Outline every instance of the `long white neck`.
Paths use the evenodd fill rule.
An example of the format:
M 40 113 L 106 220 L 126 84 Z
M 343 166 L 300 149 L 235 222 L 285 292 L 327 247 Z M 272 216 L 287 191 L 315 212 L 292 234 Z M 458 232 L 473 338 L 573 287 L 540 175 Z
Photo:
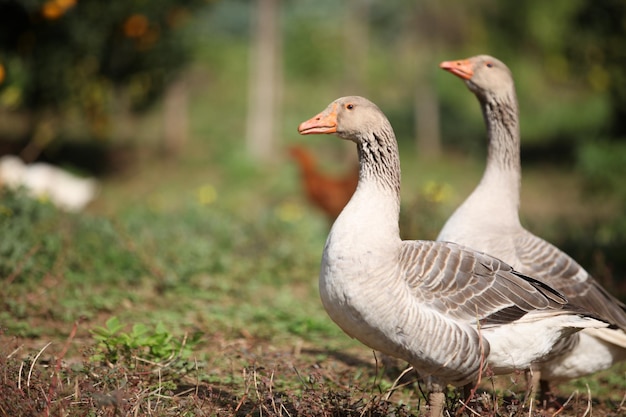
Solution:
M 489 139 L 487 164 L 483 180 L 489 180 L 491 176 L 504 175 L 508 182 L 508 189 L 517 197 L 513 198 L 515 205 L 519 205 L 520 182 L 521 178 L 520 145 L 519 113 L 515 91 L 510 91 L 508 95 L 496 98 L 487 98 L 481 101 L 481 105 Z
M 350 257 L 362 256 L 371 251 L 397 249 L 401 241 L 399 235 L 400 187 L 400 164 L 397 144 L 390 125 L 387 130 L 377 133 L 358 143 L 358 150 L 360 165 L 359 183 L 353 196 L 333 225 L 326 247 L 336 253 L 342 251 L 350 253 Z M 341 245 L 330 245 L 339 241 Z
M 501 97 L 479 97 L 487 129 L 489 143 L 486 167 L 481 181 L 471 194 L 446 222 L 437 239 L 444 241 L 453 241 L 482 251 L 493 250 L 495 230 L 505 234 L 518 232 L 522 227 L 519 220 L 520 186 L 521 176 L 519 120 L 517 102 L 514 90 Z
M 511 90 L 508 94 L 497 97 L 481 97 L 480 101 L 488 135 L 488 154 L 486 166 L 483 176 L 478 186 L 464 204 L 469 204 L 480 209 L 483 216 L 493 216 L 489 221 L 496 221 L 510 226 L 519 224 L 519 213 L 521 178 L 520 145 L 520 136 L 518 106 L 514 90 Z

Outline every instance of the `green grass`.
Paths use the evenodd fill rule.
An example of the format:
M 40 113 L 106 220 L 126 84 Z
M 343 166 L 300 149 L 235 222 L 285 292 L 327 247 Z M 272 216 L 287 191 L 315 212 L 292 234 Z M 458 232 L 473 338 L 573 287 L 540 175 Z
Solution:
M 1 286 L 3 339 L 8 350 L 3 352 L 4 368 L 13 389 L 20 380 L 14 369 L 31 365 L 47 341 L 51 341 L 49 362 L 60 356 L 77 365 L 76 369 L 60 367 L 57 374 L 69 382 L 52 386 L 44 373 L 34 373 L 45 390 L 58 389 L 56 404 L 65 404 L 60 398 L 68 398 L 69 383 L 92 384 L 81 388 L 95 399 L 72 411 L 105 408 L 120 390 L 134 397 L 125 410 L 161 410 L 159 415 L 172 415 L 170 409 L 191 410 L 200 397 L 176 397 L 186 387 L 214 390 L 202 397 L 216 415 L 228 415 L 238 408 L 240 415 L 280 415 L 280 406 L 264 402 L 268 398 L 290 407 L 291 412 L 305 408 L 336 411 L 340 415 L 358 415 L 368 409 L 372 415 L 386 415 L 384 410 L 401 415 L 419 415 L 423 400 L 413 384 L 397 391 L 389 404 L 382 399 L 400 370 L 377 368 L 373 353 L 346 336 L 328 318 L 318 298 L 317 283 L 320 255 L 328 229 L 325 219 L 304 204 L 293 167 L 287 164 L 266 169 L 246 169 L 234 181 L 248 186 L 227 191 L 229 182 L 211 174 L 224 168 L 181 165 L 167 177 L 157 175 L 162 167 L 142 166 L 142 182 L 105 182 L 103 193 L 110 200 L 81 215 L 61 213 L 45 201 L 32 200 L 21 193 L 3 191 L 0 197 L 2 218 L 0 233 L 4 236 L 0 266 L 5 285 Z M 406 170 L 409 197 L 414 186 L 418 196 L 404 205 L 403 229 L 414 238 L 435 234 L 454 201 L 472 181 L 455 181 L 454 176 L 480 175 L 480 165 L 459 161 L 449 171 L 427 162 Z M 625 389 L 623 368 L 619 368 L 559 387 L 561 393 L 577 392 L 584 403 L 588 385 L 601 410 L 616 410 Z M 524 395 L 510 397 L 512 390 L 524 391 L 522 381 L 501 392 L 500 407 L 523 410 L 518 405 Z M 20 353 L 21 363 L 6 360 L 14 347 Z M 480 406 L 487 410 L 493 406 L 484 398 Z M 161 397 L 160 409 L 149 405 Z M 434 180 L 425 180 L 432 167 Z M 179 353 L 174 362 L 164 360 Z
M 320 250 L 323 243 L 325 230 L 322 222 L 282 220 L 277 207 L 257 208 L 261 214 L 253 219 L 246 213 L 234 214 L 217 203 L 205 207 L 191 197 L 181 208 L 158 212 L 150 208 L 133 207 L 112 218 L 91 215 L 77 216 L 57 212 L 46 203 L 33 202 L 23 195 L 5 191 L 1 195 L 6 207 L 14 212 L 2 224 L 3 236 L 20 236 L 4 243 L 15 242 L 14 247 L 5 249 L 6 255 L 0 264 L 4 275 L 12 282 L 3 288 L 6 311 L 11 312 L 16 327 L 33 316 L 44 315 L 69 322 L 81 316 L 94 317 L 100 312 L 111 312 L 132 318 L 141 318 L 141 310 L 149 314 L 160 301 L 166 301 L 157 314 L 172 317 L 172 322 L 193 311 L 217 322 L 232 323 L 273 323 L 272 334 L 281 329 L 285 333 L 309 324 L 318 331 L 324 327 L 311 318 L 311 312 L 319 312 L 316 300 L 301 305 L 298 295 L 308 300 L 314 294 Z M 37 314 L 44 292 L 45 299 L 58 301 Z M 300 324 L 283 326 L 277 317 L 296 319 Z M 15 300 L 30 301 L 34 303 L 29 307 Z M 126 312 L 125 304 L 139 307 Z M 24 215 L 18 214 L 24 205 Z

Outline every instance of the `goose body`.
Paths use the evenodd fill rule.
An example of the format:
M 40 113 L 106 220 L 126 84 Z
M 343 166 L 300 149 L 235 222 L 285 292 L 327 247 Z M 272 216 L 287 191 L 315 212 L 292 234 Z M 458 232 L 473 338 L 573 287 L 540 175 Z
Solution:
M 328 314 L 346 333 L 372 348 L 407 361 L 423 376 L 433 377 L 439 390 L 445 384 L 462 385 L 477 379 L 486 363 L 497 373 L 526 368 L 531 363 L 544 358 L 572 334 L 584 327 L 603 327 L 607 325 L 570 309 L 565 298 L 545 284 L 519 273 L 500 260 L 453 243 L 401 240 L 398 225 L 400 205 L 400 165 L 396 138 L 388 120 L 376 105 L 364 98 L 354 96 L 337 99 L 322 112 L 299 126 L 300 134 L 332 133 L 356 143 L 360 162 L 360 176 L 356 191 L 331 228 L 323 253 L 319 281 L 321 299 Z M 441 415 L 441 403 L 433 411 L 433 415 Z
M 520 224 L 519 215 L 521 171 L 520 154 L 520 138 L 518 106 L 512 74 L 504 63 L 490 56 L 482 55 L 463 60 L 444 62 L 439 66 L 463 79 L 480 102 L 489 138 L 487 163 L 482 179 L 476 188 L 447 221 L 436 240 L 455 242 L 489 254 L 503 260 L 522 273 L 530 275 L 546 283 L 564 294 L 572 304 L 576 305 L 617 327 L 598 330 L 585 330 L 573 336 L 569 344 L 570 349 L 566 349 L 546 363 L 538 364 L 542 378 L 549 380 L 571 379 L 605 369 L 617 361 L 626 359 L 626 306 L 610 294 L 583 268 L 573 259 L 553 245 L 528 231 Z

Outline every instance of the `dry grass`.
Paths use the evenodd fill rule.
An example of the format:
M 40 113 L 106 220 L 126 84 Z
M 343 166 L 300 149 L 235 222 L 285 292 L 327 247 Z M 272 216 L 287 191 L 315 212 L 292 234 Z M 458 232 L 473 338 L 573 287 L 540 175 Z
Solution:
M 88 346 L 85 340 L 74 339 L 77 324 L 64 344 L 49 342 L 37 350 L 27 348 L 28 341 L 2 336 L 1 341 L 3 348 L 0 357 L 0 415 L 7 416 L 93 416 L 355 416 L 414 416 L 427 415 L 426 403 L 412 371 L 402 374 L 395 366 L 384 368 L 375 355 L 357 347 L 344 351 L 325 350 L 309 343 L 292 346 L 276 346 L 265 341 L 247 338 L 228 340 L 215 337 L 208 342 L 217 349 L 204 352 L 206 361 L 194 360 L 193 370 L 185 375 L 168 372 L 167 367 L 137 358 L 133 364 L 94 363 L 90 358 L 91 352 L 89 346 L 82 351 L 82 356 L 65 356 L 79 346 Z M 536 403 L 531 411 L 524 400 L 522 376 L 487 378 L 472 401 L 465 405 L 455 390 L 448 393 L 448 412 L 450 416 L 502 416 L 517 417 L 540 416 L 620 416 L 626 413 L 625 397 L 618 403 L 607 402 L 593 396 L 588 386 L 585 391 L 575 391 L 546 408 Z

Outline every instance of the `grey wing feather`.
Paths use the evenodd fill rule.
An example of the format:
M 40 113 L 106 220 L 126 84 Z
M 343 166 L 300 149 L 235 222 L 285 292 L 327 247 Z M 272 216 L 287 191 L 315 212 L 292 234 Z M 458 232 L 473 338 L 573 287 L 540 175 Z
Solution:
M 587 271 L 569 256 L 550 243 L 529 232 L 515 240 L 516 254 L 522 265 L 521 270 L 543 281 L 563 293 L 571 303 L 621 328 L 626 330 L 626 305 L 606 291 Z
M 568 301 L 559 292 L 540 282 L 516 272 L 507 264 L 493 257 L 472 251 L 454 243 L 422 241 L 405 241 L 398 266 L 413 294 L 420 302 L 449 316 L 471 322 L 507 323 L 516 320 L 530 311 L 540 309 L 561 309 Z

